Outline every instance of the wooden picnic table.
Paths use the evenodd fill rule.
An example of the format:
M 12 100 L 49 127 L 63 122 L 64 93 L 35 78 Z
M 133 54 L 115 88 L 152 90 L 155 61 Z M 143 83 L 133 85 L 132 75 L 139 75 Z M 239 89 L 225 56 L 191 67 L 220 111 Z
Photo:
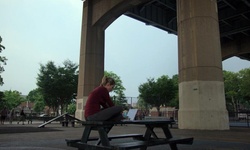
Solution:
M 123 150 L 139 148 L 143 150 L 150 146 L 160 145 L 164 144 L 168 144 L 172 150 L 177 150 L 177 144 L 193 144 L 193 137 L 187 138 L 174 138 L 170 131 L 169 126 L 172 122 L 172 120 L 137 120 L 131 121 L 127 120 L 125 121 L 114 122 L 100 121 L 84 121 L 80 122 L 85 126 L 81 139 L 71 140 L 66 139 L 67 145 L 73 147 L 77 148 L 80 150 L 103 150 L 107 149 L 112 150 Z M 112 136 L 108 135 L 109 132 L 115 124 L 131 124 L 144 125 L 146 128 L 144 135 L 140 134 L 125 134 Z M 110 144 L 110 140 L 120 138 L 128 138 L 130 137 L 135 139 L 131 142 L 129 142 L 114 144 Z M 161 128 L 165 136 L 164 138 L 159 138 L 154 130 L 156 127 Z M 89 136 L 92 130 L 97 130 L 99 137 L 94 138 Z M 88 141 L 96 141 L 96 143 L 91 145 Z

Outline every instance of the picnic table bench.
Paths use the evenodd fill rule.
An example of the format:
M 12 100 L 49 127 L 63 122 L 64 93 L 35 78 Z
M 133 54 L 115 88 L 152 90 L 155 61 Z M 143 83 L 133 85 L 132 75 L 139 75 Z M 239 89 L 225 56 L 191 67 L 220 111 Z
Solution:
M 139 148 L 143 150 L 150 146 L 168 144 L 172 150 L 177 150 L 177 144 L 193 144 L 193 137 L 183 138 L 174 138 L 171 133 L 169 129 L 169 125 L 173 121 L 169 120 L 137 120 L 131 121 L 127 120 L 125 121 L 113 122 L 91 121 L 84 121 L 80 122 L 85 126 L 81 139 L 66 139 L 67 146 L 78 148 L 80 150 L 90 150 L 88 149 L 95 150 L 123 150 Z M 132 134 L 112 135 L 108 135 L 109 132 L 115 124 L 134 124 L 147 126 L 144 135 L 140 134 Z M 113 139 L 118 139 L 120 138 L 133 138 L 133 140 L 128 142 L 122 143 L 109 143 Z M 154 130 L 156 127 L 161 128 L 165 136 L 164 138 L 159 138 Z M 99 137 L 90 137 L 91 130 L 97 130 Z M 88 142 L 90 141 L 96 141 L 95 144 Z

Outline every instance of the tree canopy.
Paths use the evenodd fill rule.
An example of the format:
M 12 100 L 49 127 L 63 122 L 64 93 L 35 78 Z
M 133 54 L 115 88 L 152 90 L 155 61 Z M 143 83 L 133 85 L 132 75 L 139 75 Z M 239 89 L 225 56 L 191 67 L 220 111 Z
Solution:
M 43 96 L 41 93 L 41 92 L 38 88 L 36 89 L 35 89 L 29 92 L 29 93 L 26 98 L 28 101 L 33 102 L 35 103 L 34 108 L 35 111 L 38 112 L 42 112 L 44 110 L 45 106 L 45 104 Z
M 5 71 L 3 65 L 6 65 L 7 58 L 4 56 L 0 56 L 0 73 L 1 75 L 1 73 Z M 1 44 L 2 40 L 1 35 L 0 38 L 0 54 L 4 48 L 5 50 L 5 47 Z M 0 86 L 2 86 L 4 84 L 3 79 L 1 76 L 0 74 L 0 77 Z
M 114 93 L 112 97 L 111 95 L 111 97 L 113 101 L 116 105 L 125 105 L 123 104 L 128 102 L 127 101 L 125 97 L 124 91 L 125 89 L 123 85 L 122 86 L 122 81 L 119 76 L 111 71 L 104 71 L 104 75 L 110 77 L 114 79 L 116 84 L 115 85 L 114 89 L 113 89 L 112 93 Z
M 227 108 L 232 111 L 236 111 L 238 110 L 240 95 L 239 91 L 240 89 L 240 84 L 239 86 L 240 80 L 238 76 L 238 73 L 236 73 L 228 71 L 223 71 L 224 78 L 224 82 L 225 96 L 226 100 Z
M 242 110 L 249 110 L 250 108 L 250 68 L 245 68 L 247 69 L 243 69 L 236 73 L 234 72 L 227 71 L 223 71 L 224 80 L 225 92 L 225 93 L 227 108 L 230 111 L 234 111 L 236 112 Z
M 57 66 L 53 63 L 55 62 L 50 61 L 45 65 L 40 64 L 40 73 L 38 74 L 37 81 L 37 85 L 43 96 L 46 105 L 54 109 L 54 110 L 58 110 L 60 105 L 61 109 L 61 112 L 63 112 L 65 106 L 66 106 L 71 103 L 72 98 L 74 94 L 77 90 L 78 72 L 77 69 L 78 69 L 78 65 L 68 60 L 67 60 L 63 62 L 63 66 Z
M 9 109 L 11 109 L 16 108 L 20 103 L 21 105 L 21 102 L 25 101 L 25 98 L 20 94 L 22 93 L 15 90 L 14 91 L 10 90 L 7 90 L 3 92 L 4 96 L 3 94 L 3 99 L 2 99 L 0 107 L 4 107 L 5 106 Z
M 244 99 L 248 102 L 249 105 L 250 103 L 250 68 L 246 68 L 248 69 L 243 69 L 239 71 L 239 77 L 241 80 L 242 81 L 240 87 L 241 94 L 242 94 Z
M 152 106 L 156 107 L 159 112 L 159 110 L 161 105 L 169 106 L 172 101 L 176 100 L 176 98 L 178 91 L 178 77 L 175 76 L 175 80 L 170 78 L 166 75 L 164 75 L 162 76 L 156 80 L 153 78 L 147 79 L 147 82 L 140 85 L 138 89 L 139 89 L 139 98 L 141 99 Z

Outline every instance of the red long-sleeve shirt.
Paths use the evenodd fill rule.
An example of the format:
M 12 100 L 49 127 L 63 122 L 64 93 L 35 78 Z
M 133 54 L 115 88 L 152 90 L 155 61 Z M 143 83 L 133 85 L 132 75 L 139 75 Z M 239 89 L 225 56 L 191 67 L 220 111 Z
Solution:
M 85 118 L 98 112 L 101 110 L 101 105 L 104 109 L 112 106 L 114 106 L 114 104 L 111 100 L 110 97 L 109 92 L 105 87 L 101 86 L 99 86 L 92 91 L 88 97 L 85 108 L 85 115 L 84 113 Z

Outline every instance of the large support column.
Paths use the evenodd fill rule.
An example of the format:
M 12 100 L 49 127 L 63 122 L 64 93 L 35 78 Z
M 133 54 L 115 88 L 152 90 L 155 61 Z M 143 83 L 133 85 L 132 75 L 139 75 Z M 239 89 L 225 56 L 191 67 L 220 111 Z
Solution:
M 179 68 L 179 101 L 178 124 L 180 129 L 196 129 L 219 130 L 224 130 L 229 129 L 228 113 L 226 109 L 223 77 L 219 30 L 217 4 L 217 0 L 177 0 L 178 33 Z
M 84 109 L 85 105 L 88 95 L 95 87 L 99 85 L 103 76 L 104 72 L 104 37 L 105 29 L 118 17 L 129 9 L 143 2 L 151 1 L 149 0 L 85 0 L 84 3 L 83 12 L 81 40 L 80 57 L 78 85 L 77 100 L 77 109 L 75 115 L 78 119 L 84 120 Z
M 104 30 L 101 26 L 95 25 L 93 25 L 93 7 L 92 0 L 88 0 L 84 2 L 82 25 L 82 26 L 80 56 L 78 86 L 76 112 L 75 114 L 76 118 L 83 120 L 85 119 L 84 116 L 84 109 L 87 98 L 89 93 L 98 85 L 99 85 L 103 76 L 104 70 Z

